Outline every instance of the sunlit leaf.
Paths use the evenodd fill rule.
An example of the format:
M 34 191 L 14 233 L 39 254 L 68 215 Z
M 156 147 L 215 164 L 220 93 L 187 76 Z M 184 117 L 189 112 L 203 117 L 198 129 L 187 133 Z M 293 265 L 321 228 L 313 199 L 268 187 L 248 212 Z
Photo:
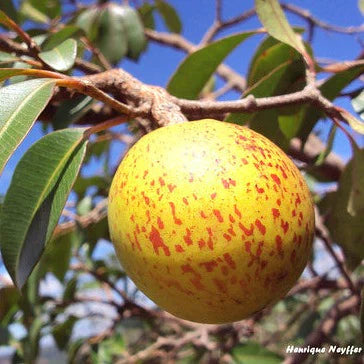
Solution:
M 77 42 L 73 39 L 68 39 L 51 50 L 39 53 L 39 57 L 47 64 L 54 69 L 58 71 L 66 71 L 70 69 L 73 65 L 75 61 L 77 53 Z
M 182 98 L 189 99 L 196 99 L 221 62 L 242 42 L 257 32 L 252 31 L 236 34 L 223 38 L 212 43 L 203 48 L 196 51 L 187 57 L 179 66 L 169 82 L 167 89 L 172 95 Z
M 360 115 L 361 119 L 363 119 L 364 121 L 364 91 L 362 91 L 359 95 L 352 100 L 352 105 L 355 111 Z
M 1 251 L 7 270 L 18 287 L 22 287 L 39 259 L 47 242 L 49 241 L 79 170 L 85 153 L 86 143 L 83 138 L 84 128 L 62 130 L 47 135 L 34 144 L 24 155 L 16 167 L 11 183 L 5 198 L 2 210 L 0 225 L 0 233 Z
M 294 32 L 287 20 L 279 4 L 278 0 L 255 0 L 256 10 L 259 18 L 265 28 L 270 35 L 284 43 L 288 44 L 297 50 L 300 54 L 305 54 L 306 52 L 304 45 L 301 38 Z
M 23 82 L 5 87 L 0 89 L 0 174 L 9 158 L 27 134 L 41 112 L 45 107 L 50 99 L 55 85 L 55 81 L 48 79 L 37 79 Z M 0 79 L 4 79 L 5 75 L 9 76 L 9 72 L 0 69 Z

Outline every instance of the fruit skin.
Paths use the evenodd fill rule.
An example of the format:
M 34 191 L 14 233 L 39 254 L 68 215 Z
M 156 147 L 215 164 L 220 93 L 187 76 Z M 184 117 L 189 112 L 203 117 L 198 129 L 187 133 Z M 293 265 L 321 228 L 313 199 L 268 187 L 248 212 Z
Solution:
M 263 136 L 238 125 L 208 119 L 163 127 L 143 137 L 132 147 L 120 165 L 112 182 L 109 197 L 109 224 L 111 236 L 119 259 L 126 272 L 142 292 L 162 308 L 180 318 L 203 323 L 225 323 L 243 319 L 281 298 L 294 284 L 302 272 L 310 255 L 314 229 L 314 210 L 309 190 L 299 171 L 283 151 Z

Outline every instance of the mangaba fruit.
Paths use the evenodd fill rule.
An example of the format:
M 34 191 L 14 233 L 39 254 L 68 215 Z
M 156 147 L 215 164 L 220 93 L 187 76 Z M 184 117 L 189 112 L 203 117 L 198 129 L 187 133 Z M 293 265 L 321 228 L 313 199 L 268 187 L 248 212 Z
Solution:
M 172 125 L 158 129 L 141 138 L 130 150 L 120 165 L 112 182 L 109 197 L 109 228 L 118 258 L 126 272 L 139 289 L 163 309 L 180 318 L 203 323 L 223 323 L 241 320 L 275 302 L 285 295 L 301 274 L 310 255 L 314 228 L 314 210 L 309 190 L 301 174 L 285 153 L 265 137 L 245 127 L 208 119 Z

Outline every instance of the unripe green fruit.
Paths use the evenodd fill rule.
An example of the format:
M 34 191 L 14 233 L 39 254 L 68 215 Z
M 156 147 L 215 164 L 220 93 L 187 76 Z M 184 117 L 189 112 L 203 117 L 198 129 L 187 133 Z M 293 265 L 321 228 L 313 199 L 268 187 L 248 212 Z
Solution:
M 141 138 L 130 150 L 120 165 L 112 183 L 109 198 L 109 222 L 111 237 L 122 266 L 138 288 L 162 308 L 180 318 L 203 323 L 224 323 L 243 319 L 281 298 L 294 284 L 302 272 L 310 255 L 314 229 L 314 210 L 309 190 L 299 171 L 283 151 L 263 136 L 242 126 L 210 120 L 200 120 L 160 128 Z

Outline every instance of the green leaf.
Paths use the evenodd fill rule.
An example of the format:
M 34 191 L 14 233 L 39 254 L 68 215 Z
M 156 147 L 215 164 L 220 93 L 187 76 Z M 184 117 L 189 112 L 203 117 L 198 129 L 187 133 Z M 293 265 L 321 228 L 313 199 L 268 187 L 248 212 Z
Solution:
M 83 95 L 81 95 L 74 98 L 67 100 L 63 102 L 58 106 L 55 114 L 52 120 L 52 125 L 55 130 L 66 128 L 70 125 L 74 123 L 80 118 L 87 113 L 88 110 L 92 107 L 94 100 L 92 97 Z
M 127 37 L 128 48 L 127 52 L 127 56 L 133 60 L 137 60 L 142 52 L 145 50 L 147 43 L 146 38 L 144 34 L 144 29 L 143 24 L 139 16 L 137 11 L 130 7 L 126 6 L 118 6 L 114 4 L 113 7 L 113 11 L 118 14 L 119 17 L 123 24 Z
M 70 364 L 78 364 L 80 359 L 79 357 L 78 359 L 78 353 L 85 343 L 85 339 L 84 338 L 80 338 L 70 343 L 70 344 L 67 351 L 68 358 L 67 356 L 68 361 L 66 361 Z
M 78 35 L 79 37 L 83 31 L 78 27 L 74 25 L 68 25 L 63 28 L 59 31 L 55 33 L 49 35 L 49 36 L 44 42 L 42 46 L 43 51 L 48 51 L 58 46 L 63 42 L 72 37 L 77 39 Z
M 346 258 L 345 262 L 349 269 L 353 270 L 359 265 L 364 257 L 364 227 L 363 222 L 364 218 L 363 201 L 364 188 L 363 179 L 363 166 L 354 174 L 355 166 L 355 157 L 359 161 L 363 161 L 364 150 L 359 150 L 355 152 L 354 159 L 348 162 L 341 176 L 337 192 L 327 194 L 320 204 L 320 208 L 327 218 L 327 227 L 328 227 L 334 242 L 341 246 L 344 252 Z M 355 193 L 358 197 L 358 205 L 356 205 L 356 215 L 349 213 L 350 207 L 349 203 L 353 196 L 353 187 Z M 353 185 L 353 178 L 358 178 L 357 184 Z M 361 206 L 359 205 L 360 200 Z
M 50 20 L 47 15 L 41 12 L 28 1 L 26 1 L 22 3 L 20 10 L 21 15 L 26 18 L 31 20 L 37 23 L 41 23 L 45 24 L 49 23 Z
M 355 111 L 360 115 L 361 119 L 363 119 L 364 121 L 364 91 L 362 91 L 359 95 L 352 100 L 352 105 Z
M 123 19 L 123 14 L 119 10 L 119 6 L 110 4 L 110 5 L 104 8 L 98 20 L 98 35 L 95 41 L 96 44 L 108 61 L 114 64 L 121 60 L 127 53 L 128 47 L 128 41 Z
M 350 193 L 347 209 L 350 215 L 355 216 L 359 214 L 364 215 L 364 149 L 360 149 L 355 145 L 353 145 L 354 151 L 353 160 L 352 183 L 352 187 Z
M 325 148 L 319 155 L 315 163 L 315 166 L 319 166 L 322 165 L 326 158 L 330 153 L 332 149 L 337 129 L 337 125 L 335 124 L 333 124 L 330 130 L 328 140 Z
M 77 206 L 77 214 L 81 216 L 83 216 L 87 214 L 91 211 L 92 207 L 92 197 L 90 196 L 86 196 L 81 200 L 80 200 Z
M 76 181 L 73 187 L 74 192 L 77 193 L 77 194 L 79 198 L 83 198 L 88 188 L 92 186 L 96 186 L 99 190 L 99 193 L 103 191 L 107 191 L 110 184 L 110 180 L 109 182 L 104 176 L 97 176 L 85 177 L 79 176 Z M 86 153 L 85 162 L 86 160 L 87 155 Z
M 180 33 L 182 30 L 182 24 L 178 14 L 174 8 L 168 3 L 164 1 L 160 0 L 156 0 L 155 5 L 156 3 L 156 8 L 159 12 L 165 23 L 168 29 L 172 32 L 176 33 Z
M 196 51 L 190 55 L 181 63 L 169 82 L 167 89 L 169 93 L 179 98 L 192 99 L 196 99 L 221 62 L 242 42 L 257 32 L 250 31 L 229 36 L 212 43 L 205 47 Z
M 80 13 L 76 20 L 76 25 L 82 29 L 83 29 L 87 36 L 89 40 L 93 41 L 96 39 L 98 32 L 98 24 L 100 13 L 100 12 L 99 8 L 95 7 L 90 7 Z
M 48 273 L 53 273 L 57 279 L 61 282 L 63 282 L 66 273 L 69 267 L 70 259 L 71 259 L 73 242 L 75 241 L 76 237 L 74 233 L 70 231 L 70 233 L 59 236 L 52 240 L 46 245 L 45 250 L 32 274 L 36 274 L 38 280 L 44 277 Z
M 22 5 L 22 10 L 25 16 L 30 15 L 30 17 L 28 16 L 31 20 L 38 21 L 37 18 L 41 19 L 41 17 L 53 19 L 62 15 L 61 12 L 61 5 L 60 0 L 25 0 Z M 26 10 L 32 8 L 33 12 L 30 14 L 24 11 L 24 5 L 26 5 Z M 31 17 L 34 13 L 35 12 L 39 13 L 35 19 Z
M 112 363 L 114 358 L 121 355 L 126 350 L 126 346 L 122 334 L 116 333 L 115 335 L 107 339 L 102 341 L 99 346 L 97 352 L 97 363 Z
M 11 183 L 5 198 L 2 210 L 0 225 L 0 234 L 1 250 L 5 265 L 14 282 L 18 287 L 22 287 L 42 254 L 45 245 L 49 240 L 55 227 L 78 172 L 84 156 L 86 146 L 86 142 L 83 138 L 84 129 L 78 128 L 58 131 L 45 136 L 33 145 L 24 155 L 16 167 Z
M 364 72 L 364 65 L 356 65 L 344 71 L 336 73 L 336 74 L 326 80 L 319 88 L 319 89 L 324 97 L 331 101 L 338 97 L 341 91 Z M 319 119 L 325 116 L 323 112 L 316 107 L 309 105 L 304 106 L 297 106 L 297 112 L 302 114 L 302 108 L 304 109 L 303 116 L 297 122 L 299 126 L 297 134 L 302 140 L 306 141 L 307 137 L 311 132 Z
M 9 311 L 11 310 L 13 306 L 17 304 L 20 298 L 20 294 L 18 290 L 13 286 L 6 286 L 0 288 L 0 322 L 7 316 Z
M 287 20 L 279 4 L 278 0 L 255 0 L 256 9 L 258 17 L 269 34 L 280 41 L 289 45 L 297 50 L 300 54 L 306 54 L 305 48 L 301 38 L 294 32 Z
M 73 39 L 68 39 L 56 47 L 51 50 L 39 53 L 39 57 L 48 65 L 54 69 L 58 71 L 66 71 L 70 69 L 74 64 L 77 54 L 77 42 Z
M 152 5 L 148 3 L 144 3 L 141 7 L 138 8 L 138 11 L 145 28 L 154 29 L 155 29 L 155 25 L 154 14 L 155 6 Z
M 57 346 L 59 350 L 63 350 L 66 348 L 72 334 L 73 328 L 78 319 L 78 318 L 74 316 L 69 316 L 64 322 L 60 324 L 55 326 L 52 331 L 52 334 L 56 342 Z
M 270 364 L 281 363 L 283 359 L 281 356 L 265 348 L 258 343 L 252 342 L 248 342 L 244 344 L 239 344 L 233 348 L 231 352 L 235 364 L 254 364 L 258 363 L 263 364 Z
M 63 301 L 67 301 L 65 302 L 71 301 L 73 300 L 75 295 L 77 291 L 77 285 L 78 281 L 77 277 L 73 277 L 67 284 L 64 291 L 63 296 Z
M 0 89 L 0 174 L 8 160 L 18 146 L 27 134 L 37 118 L 49 101 L 52 95 L 55 84 L 55 80 L 45 79 L 36 79 L 8 86 Z M 4 72 L 0 68 L 0 80 L 5 74 L 9 74 L 10 71 Z
M 287 45 L 276 41 L 273 37 L 269 37 L 262 42 L 253 58 L 252 62 L 249 68 L 247 80 L 247 88 L 242 97 L 253 95 L 258 98 L 263 97 L 267 97 L 285 94 L 295 91 L 304 87 L 305 68 L 304 63 L 300 54 Z M 279 145 L 284 150 L 288 145 L 288 140 L 293 137 L 297 129 L 295 119 L 292 117 L 290 108 L 280 108 L 272 110 L 265 110 L 253 113 L 232 113 L 226 119 L 226 121 L 242 124 L 249 124 L 250 128 L 264 135 Z
M 2 11 L 13 20 L 17 23 L 18 17 L 17 11 L 14 5 L 12 0 L 6 0 L 0 2 L 0 10 Z

